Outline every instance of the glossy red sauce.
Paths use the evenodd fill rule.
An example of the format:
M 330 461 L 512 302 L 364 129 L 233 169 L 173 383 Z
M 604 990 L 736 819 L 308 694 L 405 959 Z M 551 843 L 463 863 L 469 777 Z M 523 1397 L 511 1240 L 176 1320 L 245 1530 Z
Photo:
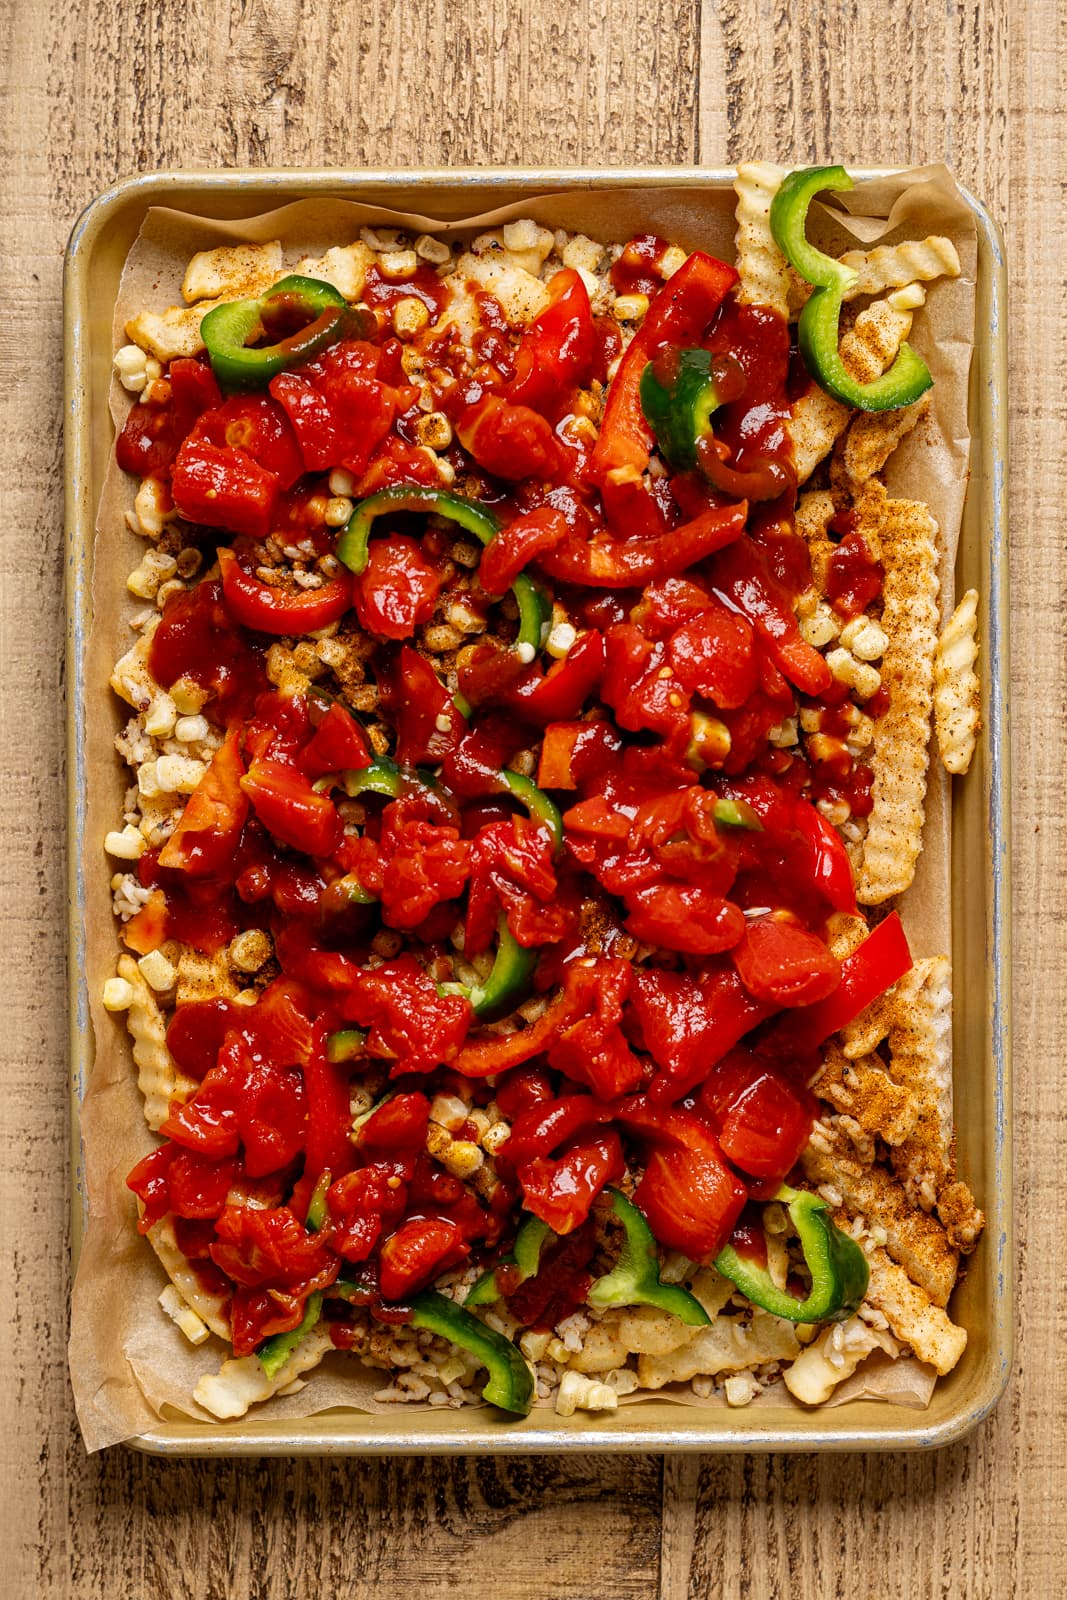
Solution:
M 412 276 L 397 280 L 385 277 L 377 265 L 373 265 L 368 269 L 361 298 L 369 305 L 390 308 L 403 298 L 419 299 L 426 307 L 433 321 L 437 321 L 448 299 L 448 290 L 431 266 L 420 265 Z
M 149 668 L 156 681 L 169 689 L 180 677 L 189 677 L 197 684 L 213 692 L 208 713 L 227 727 L 250 716 L 256 697 L 269 687 L 261 649 L 231 620 L 222 600 L 222 583 L 212 579 L 169 598 L 149 648 Z
M 651 297 L 662 286 L 663 278 L 659 269 L 670 246 L 667 241 L 653 234 L 639 235 L 629 242 L 611 268 L 610 275 L 611 284 L 618 296 L 641 293 Z

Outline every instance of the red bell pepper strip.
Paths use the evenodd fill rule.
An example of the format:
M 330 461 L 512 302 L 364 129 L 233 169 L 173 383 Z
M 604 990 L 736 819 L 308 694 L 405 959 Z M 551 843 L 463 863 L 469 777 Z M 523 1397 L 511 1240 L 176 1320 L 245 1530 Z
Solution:
M 643 323 L 625 352 L 609 388 L 601 430 L 589 467 L 593 482 L 603 483 L 611 473 L 624 468 L 641 474 L 648 466 L 653 439 L 640 402 L 640 380 L 646 366 L 664 345 L 690 346 L 698 343 L 725 297 L 738 280 L 737 270 L 699 251 L 694 252 L 651 301 Z
M 544 731 L 537 777 L 538 786 L 543 789 L 576 789 L 581 780 L 595 778 L 605 771 L 622 749 L 621 738 L 610 722 L 564 721 L 550 724 Z
M 494 1075 L 519 1065 L 544 1051 L 567 1023 L 588 1009 L 598 982 L 598 965 L 571 965 L 567 970 L 563 988 L 537 1020 L 522 1030 L 505 1036 L 495 1035 L 470 1039 L 451 1063 L 452 1068 L 466 1077 L 479 1078 Z
M 772 577 L 762 553 L 749 538 L 736 542 L 718 556 L 714 565 L 714 588 L 722 598 L 748 618 L 766 645 L 775 663 L 786 678 L 804 693 L 817 696 L 831 686 L 832 676 L 823 656 L 801 636 L 788 592 Z
M 709 509 L 688 522 L 670 530 L 638 539 L 597 538 L 591 541 L 575 537 L 540 555 L 538 564 L 554 580 L 597 588 L 628 588 L 679 574 L 694 564 L 739 539 L 744 530 L 748 507 L 744 501 L 735 505 Z
M 286 763 L 266 757 L 257 757 L 251 764 L 247 774 L 241 781 L 241 787 L 250 800 L 261 822 L 279 841 L 312 856 L 328 856 L 338 847 L 343 831 L 341 817 L 327 795 L 317 793 L 308 780 L 298 769 Z
M 550 505 L 543 505 L 503 526 L 488 545 L 481 559 L 478 580 L 489 595 L 503 595 L 530 561 L 557 546 L 568 536 L 568 523 L 562 511 Z
M 563 1144 L 592 1128 L 614 1121 L 616 1106 L 591 1094 L 576 1094 L 536 1102 L 520 1112 L 513 1122 L 510 1137 L 498 1153 L 498 1160 L 506 1168 L 513 1169 L 526 1164 L 538 1157 L 549 1156 Z
M 308 1116 L 305 1154 L 304 1177 L 317 1181 L 322 1172 L 328 1172 L 335 1181 L 355 1166 L 354 1152 L 349 1136 L 352 1119 L 349 1092 L 350 1067 L 346 1064 L 330 1062 L 326 1050 L 326 1025 L 321 1021 L 315 1024 L 313 1047 L 303 1070 L 307 1097 Z
M 898 912 L 894 911 L 884 918 L 857 949 L 842 962 L 839 984 L 832 994 L 810 1006 L 797 1009 L 781 1020 L 762 1043 L 769 1056 L 779 1047 L 784 1053 L 803 1055 L 850 1022 L 911 969 L 913 962 Z
M 812 884 L 835 911 L 856 914 L 855 884 L 850 860 L 841 837 L 821 813 L 809 801 L 799 800 L 796 805 L 795 824 L 809 852 L 809 869 Z
M 539 726 L 576 716 L 599 683 L 605 665 L 605 646 L 603 636 L 595 630 L 589 630 L 578 639 L 565 658 L 557 662 L 545 673 L 538 667 L 514 685 L 503 698 L 503 702 L 525 719 Z
M 160 867 L 184 870 L 192 876 L 207 876 L 219 872 L 235 852 L 248 814 L 249 802 L 241 787 L 245 769 L 240 756 L 240 730 L 234 728 L 216 752 L 196 788 L 189 796 L 176 829 L 164 845 L 159 858 Z
M 515 356 L 515 373 L 507 394 L 514 403 L 531 408 L 555 422 L 565 413 L 575 389 L 589 381 L 596 355 L 596 339 L 588 293 L 580 275 L 572 268 L 556 272 L 548 282 L 549 304 L 525 330 Z
M 221 547 L 217 553 L 222 578 L 223 594 L 226 606 L 234 620 L 251 629 L 274 635 L 296 635 L 321 629 L 342 618 L 352 605 L 352 575 L 343 568 L 316 589 L 290 591 L 263 583 L 243 566 L 237 554 L 231 548 Z

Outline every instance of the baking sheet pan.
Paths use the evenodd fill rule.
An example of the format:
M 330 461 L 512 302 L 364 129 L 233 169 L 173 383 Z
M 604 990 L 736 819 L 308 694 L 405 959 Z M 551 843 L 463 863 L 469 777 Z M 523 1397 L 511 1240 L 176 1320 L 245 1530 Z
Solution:
M 162 1454 L 451 1453 L 455 1452 L 824 1450 L 928 1448 L 956 1440 L 993 1408 L 1010 1373 L 1013 1257 L 1011 1244 L 1009 878 L 1007 826 L 1006 368 L 1003 252 L 999 232 L 981 204 L 968 195 L 978 230 L 976 340 L 970 382 L 971 474 L 957 560 L 957 588 L 978 587 L 985 726 L 971 774 L 954 792 L 952 898 L 956 1107 L 961 1169 L 987 1213 L 986 1233 L 952 1304 L 972 1336 L 960 1366 L 939 1382 L 925 1412 L 869 1402 L 799 1415 L 795 1409 L 699 1410 L 649 1400 L 607 1417 L 536 1414 L 516 1424 L 480 1412 L 418 1412 L 402 1408 L 385 1417 L 335 1411 L 298 1420 L 261 1417 L 216 1426 L 175 1419 L 138 1439 L 140 1447 Z M 72 1237 L 76 1264 L 86 1214 L 77 1113 L 93 1056 L 82 957 L 88 884 L 100 871 L 100 845 L 85 834 L 85 758 L 96 686 L 85 683 L 84 650 L 90 617 L 94 512 L 112 444 L 107 398 L 111 372 L 111 313 L 125 256 L 149 207 L 161 204 L 225 218 L 250 216 L 300 198 L 336 195 L 452 219 L 563 188 L 729 187 L 734 172 L 709 168 L 444 172 L 245 171 L 159 174 L 125 180 L 94 200 L 73 229 L 66 262 L 65 309 L 68 662 L 69 708 Z

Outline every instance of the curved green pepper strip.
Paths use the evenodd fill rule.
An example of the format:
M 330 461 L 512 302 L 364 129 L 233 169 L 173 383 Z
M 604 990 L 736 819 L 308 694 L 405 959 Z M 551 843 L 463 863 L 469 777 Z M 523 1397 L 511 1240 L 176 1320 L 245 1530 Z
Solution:
M 852 378 L 845 369 L 839 350 L 839 324 L 844 296 L 857 280 L 856 272 L 818 250 L 805 236 L 806 217 L 812 200 L 823 190 L 843 191 L 853 188 L 853 181 L 841 166 L 797 170 L 786 177 L 773 199 L 770 212 L 770 225 L 774 238 L 791 265 L 815 288 L 801 314 L 798 331 L 800 349 L 807 369 L 820 387 L 844 404 L 867 411 L 894 409 L 912 403 L 933 384 L 927 365 L 907 343 L 902 343 L 892 366 L 874 382 L 863 384 Z
M 323 1294 L 317 1290 L 308 1297 L 303 1318 L 299 1325 L 290 1331 L 273 1335 L 257 1347 L 256 1354 L 266 1376 L 272 1379 L 280 1372 L 301 1340 L 319 1321 L 322 1309 Z
M 349 1028 L 336 1031 L 327 1035 L 326 1050 L 327 1059 L 333 1064 L 339 1064 L 358 1058 L 361 1053 L 367 1037 L 367 1030 L 356 1028 Z
M 560 811 L 548 796 L 529 778 L 505 767 L 501 774 L 505 784 L 512 794 L 527 810 L 532 820 L 541 824 L 552 836 L 556 853 L 563 848 L 563 825 Z
M 753 807 L 747 801 L 720 797 L 715 802 L 713 813 L 715 825 L 721 828 L 762 831 L 762 824 Z
M 587 1296 L 589 1303 L 601 1308 L 647 1304 L 671 1313 L 689 1326 L 707 1326 L 711 1319 L 694 1295 L 680 1285 L 663 1284 L 660 1279 L 656 1241 L 643 1214 L 629 1199 L 618 1190 L 609 1186 L 614 1215 L 624 1229 L 622 1250 L 613 1269 L 593 1283 Z
M 273 285 L 261 297 L 223 303 L 205 314 L 200 329 L 216 379 L 226 390 L 264 389 L 275 376 L 302 364 L 349 332 L 367 332 L 368 312 L 351 308 L 332 283 L 292 274 Z M 249 347 L 248 341 L 270 325 L 282 311 L 297 311 L 308 319 L 306 325 L 293 334 L 267 346 Z
M 488 1380 L 482 1391 L 482 1398 L 504 1410 L 523 1415 L 530 1411 L 534 1394 L 534 1380 L 530 1368 L 516 1346 L 480 1321 L 464 1308 L 440 1293 L 431 1290 L 418 1293 L 411 1301 L 413 1326 L 436 1334 L 475 1356 L 488 1372 Z
M 512 1266 L 517 1270 L 509 1275 L 513 1289 L 535 1276 L 539 1269 L 541 1252 L 551 1232 L 547 1224 L 534 1215 L 526 1215 L 521 1223 L 511 1250 L 501 1257 L 494 1267 L 485 1272 L 475 1283 L 465 1301 L 465 1305 L 480 1305 L 492 1303 L 504 1297 L 496 1275 L 498 1267 Z
M 537 952 L 520 946 L 511 933 L 505 917 L 501 916 L 498 925 L 498 937 L 493 966 L 484 985 L 469 985 L 458 982 L 445 982 L 437 985 L 439 995 L 460 995 L 468 999 L 476 1018 L 491 1020 L 520 1003 L 526 992 L 537 961 Z
M 800 1324 L 846 1319 L 863 1301 L 869 1282 L 869 1265 L 859 1245 L 832 1223 L 826 1202 L 814 1193 L 796 1191 L 783 1187 L 774 1198 L 786 1203 L 790 1220 L 800 1241 L 811 1278 L 809 1294 L 801 1300 L 774 1285 L 767 1268 L 741 1254 L 729 1242 L 715 1259 L 714 1266 L 755 1304 L 777 1316 Z
M 712 414 L 719 406 L 720 400 L 712 373 L 713 357 L 709 351 L 697 348 L 673 352 L 674 368 L 669 382 L 665 383 L 655 363 L 646 364 L 640 382 L 640 401 L 645 418 L 652 430 L 661 453 L 672 467 L 680 471 L 692 469 L 696 464 L 696 440 L 710 430 Z
M 377 517 L 389 511 L 433 513 L 460 526 L 486 547 L 500 530 L 500 522 L 488 508 L 442 489 L 416 484 L 402 484 L 388 487 L 358 502 L 338 542 L 335 552 L 338 559 L 359 577 L 365 570 L 369 556 L 369 539 L 373 523 Z M 515 646 L 525 655 L 540 650 L 542 633 L 550 609 L 534 582 L 523 572 L 511 586 L 519 608 L 519 631 Z

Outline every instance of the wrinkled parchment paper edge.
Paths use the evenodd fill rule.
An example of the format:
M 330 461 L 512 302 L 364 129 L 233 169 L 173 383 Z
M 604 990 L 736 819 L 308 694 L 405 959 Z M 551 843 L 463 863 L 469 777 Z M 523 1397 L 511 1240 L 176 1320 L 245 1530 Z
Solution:
M 69 1364 L 77 1411 L 89 1451 L 148 1433 L 163 1420 L 190 1418 L 225 1429 L 190 1399 L 199 1376 L 219 1366 L 225 1350 L 215 1338 L 193 1349 L 156 1304 L 166 1275 L 134 1227 L 135 1205 L 123 1182 L 126 1172 L 156 1142 L 145 1126 L 123 1018 L 103 1011 L 99 995 L 118 953 L 103 854 L 99 874 L 89 874 L 85 960 L 96 1055 L 81 1113 L 90 1214 L 73 1294 Z M 733 259 L 733 196 L 731 190 L 657 189 L 563 191 L 453 222 L 336 199 L 303 200 L 253 218 L 229 223 L 163 208 L 150 209 L 124 269 L 114 316 L 115 346 L 125 342 L 124 322 L 137 311 L 179 304 L 183 270 L 194 251 L 227 242 L 283 240 L 286 263 L 353 239 L 364 224 L 464 236 L 521 216 L 611 242 L 651 229 L 680 244 Z M 819 208 L 820 242 L 832 249 L 940 232 L 953 238 L 964 264 L 961 279 L 933 284 L 910 339 L 930 364 L 935 378 L 933 414 L 897 449 L 887 475 L 890 491 L 927 501 L 942 529 L 942 609 L 947 615 L 968 468 L 967 381 L 973 340 L 976 239 L 973 217 L 944 167 L 930 167 L 860 184 L 847 197 L 848 210 Z M 126 779 L 111 742 L 125 718 L 105 687 L 115 661 L 129 646 L 128 618 L 134 610 L 123 581 L 146 547 L 124 524 L 136 487 L 112 462 L 100 498 L 94 554 L 94 620 L 88 645 L 86 678 L 95 697 L 88 718 L 86 837 L 93 841 L 117 824 Z M 932 759 L 924 850 L 916 880 L 900 906 L 916 954 L 949 950 L 949 784 L 938 762 Z M 329 1357 L 300 1392 L 270 1401 L 270 1415 L 295 1419 L 336 1410 L 397 1414 L 399 1407 L 372 1399 L 390 1378 L 348 1357 Z M 867 1398 L 920 1409 L 929 1403 L 935 1374 L 914 1358 L 894 1363 L 875 1355 L 838 1388 L 829 1406 Z M 622 1399 L 625 1405 L 658 1399 L 719 1412 L 725 1402 L 701 1400 L 679 1387 Z M 778 1381 L 752 1403 L 804 1412 Z M 110 409 L 118 427 L 132 400 L 113 382 Z

